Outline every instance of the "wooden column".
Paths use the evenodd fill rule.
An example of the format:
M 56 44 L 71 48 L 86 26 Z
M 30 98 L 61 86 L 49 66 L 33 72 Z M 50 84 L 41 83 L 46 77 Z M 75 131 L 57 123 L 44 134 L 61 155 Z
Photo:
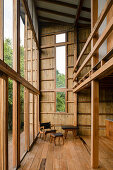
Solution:
M 94 168 L 98 168 L 99 162 L 99 82 L 98 82 L 94 80 L 91 83 L 91 167 Z M 92 31 L 95 24 L 98 18 L 98 0 L 92 0 L 91 3 L 91 31 Z M 91 64 L 92 69 L 98 61 L 98 52 L 96 52 L 96 55 L 92 57 Z M 93 47 L 95 44 L 96 43 L 98 34 L 96 35 L 95 36 L 92 41 L 91 47 L 93 50 Z
M 20 166 L 20 83 L 13 81 L 13 167 L 15 168 Z M 20 74 L 20 1 L 16 0 L 13 0 L 13 68 L 16 72 Z
M 35 96 L 35 136 L 37 136 L 38 132 L 38 127 L 39 117 L 38 106 L 39 108 L 38 101 L 39 103 L 38 99 L 38 96 L 39 95 Z
M 4 77 L 0 78 L 0 98 L 1 96 L 0 103 L 0 169 L 3 170 L 8 170 L 8 79 L 7 77 Z M 0 59 L 3 60 L 4 60 L 4 49 L 3 51 L 4 43 L 3 45 L 4 41 L 4 16 L 3 18 L 4 14 L 4 5 L 3 0 L 0 0 Z
M 26 96 L 25 105 L 25 114 L 24 112 L 25 116 L 25 150 L 28 151 L 29 151 L 30 140 L 29 133 L 30 133 L 29 130 L 30 132 L 29 125 L 29 91 L 26 87 L 25 91 L 26 95 L 24 96 Z
M 77 29 L 74 29 L 74 66 L 77 60 Z M 77 126 L 77 93 L 74 93 L 74 125 Z M 74 83 L 76 83 L 75 81 Z
M 1 136 L 0 141 L 1 149 L 0 147 L 1 151 L 0 149 L 1 153 L 0 151 L 1 157 L 1 170 L 7 170 L 8 168 L 8 80 L 6 77 L 5 80 L 4 80 L 0 78 L 0 93 L 1 97 L 0 104 L 0 132 Z

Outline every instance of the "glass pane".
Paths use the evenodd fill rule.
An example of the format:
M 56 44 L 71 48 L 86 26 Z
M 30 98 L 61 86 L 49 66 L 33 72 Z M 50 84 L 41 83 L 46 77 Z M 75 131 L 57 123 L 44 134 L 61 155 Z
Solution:
M 10 3 L 9 0 L 4 0 L 4 59 L 5 63 L 9 65 L 12 69 L 13 65 L 13 0 L 10 0 Z
M 61 47 L 56 47 L 56 88 L 65 88 L 65 46 L 59 46 Z
M 25 153 L 25 138 L 24 123 L 24 86 L 21 85 L 20 88 L 20 159 L 21 161 Z
M 61 34 L 56 35 L 56 43 L 66 42 L 65 41 L 65 33 Z
M 56 95 L 56 111 L 59 112 L 65 112 L 65 92 L 57 92 Z

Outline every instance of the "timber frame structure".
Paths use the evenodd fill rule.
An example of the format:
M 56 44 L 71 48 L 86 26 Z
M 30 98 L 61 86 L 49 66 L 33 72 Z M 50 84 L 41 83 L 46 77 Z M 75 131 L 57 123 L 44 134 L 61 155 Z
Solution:
M 0 102 L 0 170 L 8 170 L 9 165 L 8 148 L 8 80 L 9 78 L 13 80 L 13 120 L 12 131 L 13 129 L 12 140 L 13 168 L 19 168 L 24 157 L 21 160 L 20 151 L 20 103 L 20 86 L 24 86 L 24 121 L 25 143 L 25 156 L 30 150 L 32 148 L 38 137 L 39 127 L 39 122 L 50 122 L 55 124 L 57 129 L 61 131 L 61 125 L 68 124 L 73 124 L 79 127 L 78 135 L 91 135 L 91 168 L 99 168 L 99 135 L 105 134 L 105 120 L 108 116 L 112 118 L 113 114 L 112 109 L 107 110 L 106 108 L 107 102 L 112 108 L 113 99 L 111 95 L 110 101 L 105 97 L 109 97 L 113 84 L 113 0 L 106 0 L 103 9 L 99 12 L 99 0 L 91 0 L 90 6 L 84 4 L 87 0 L 77 0 L 78 4 L 75 4 L 68 1 L 58 0 L 13 0 L 13 68 L 5 63 L 4 54 L 4 0 L 0 0 L 0 93 L 1 97 Z M 56 88 L 56 48 L 60 46 L 65 46 L 65 88 Z M 23 15 L 23 8 L 25 13 L 24 24 L 24 77 L 21 76 L 20 69 L 20 16 Z M 65 111 L 57 112 L 56 106 L 57 104 L 56 98 L 57 92 L 61 92 L 65 93 Z M 60 34 L 65 33 L 65 42 L 56 43 L 56 35 Z M 102 57 L 100 57 L 102 51 L 101 47 L 106 40 L 106 50 Z M 76 10 L 76 17 L 73 13 L 59 10 L 64 9 Z M 106 20 L 107 24 L 102 32 L 102 23 Z M 31 125 L 33 130 L 31 135 L 30 129 Z M 105 92 L 108 87 L 108 93 L 106 96 Z M 30 134 L 32 137 L 32 143 L 30 140 Z M 48 9 L 53 7 L 56 9 Z M 84 15 L 85 11 L 88 15 Z M 90 13 L 92 17 L 88 17 Z

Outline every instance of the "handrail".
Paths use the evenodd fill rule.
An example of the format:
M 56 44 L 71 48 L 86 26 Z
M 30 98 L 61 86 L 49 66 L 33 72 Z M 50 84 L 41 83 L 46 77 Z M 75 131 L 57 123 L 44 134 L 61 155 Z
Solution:
M 101 68 L 99 68 L 97 69 L 98 66 L 102 64 L 100 63 L 103 61 L 105 61 L 104 65 L 107 61 L 108 63 L 108 59 L 109 61 L 113 56 L 113 47 L 99 62 L 86 74 L 84 74 L 86 75 L 82 77 L 77 84 L 73 86 L 73 89 L 75 89 L 78 85 L 79 84 L 82 82 L 83 82 L 84 78 L 85 80 L 91 76 L 90 73 L 92 72 L 93 73 L 97 71 L 99 69 Z M 100 67 L 101 67 L 102 66 L 100 66 Z
M 89 36 L 87 41 L 84 46 L 80 54 L 74 67 L 74 71 L 72 72 L 75 72 L 77 66 L 81 58 L 85 51 L 92 39 L 99 28 L 103 21 L 106 16 L 106 15 L 110 9 L 113 4 L 113 0 L 107 0 L 107 1 L 98 19 L 92 31 Z
M 39 96 L 40 92 L 38 89 L 37 89 L 26 80 L 22 77 L 15 71 L 13 69 L 0 59 L 0 71 L 6 75 L 14 80 L 19 82 L 20 83 L 25 87 L 29 89 L 31 91 L 33 91 L 31 92 L 37 95 L 38 94 Z
M 89 61 L 95 53 L 100 46 L 102 45 L 105 40 L 109 35 L 111 32 L 113 28 L 113 17 L 112 17 L 109 23 L 106 27 L 102 34 L 96 43 L 92 50 L 86 58 L 83 63 L 78 70 L 73 80 L 74 81 L 75 81 L 77 77 L 80 72 Z

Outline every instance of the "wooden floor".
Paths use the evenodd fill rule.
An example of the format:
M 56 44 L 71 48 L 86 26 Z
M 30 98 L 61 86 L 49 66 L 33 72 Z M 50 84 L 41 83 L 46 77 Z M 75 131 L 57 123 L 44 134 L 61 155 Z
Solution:
M 65 140 L 65 144 L 64 145 L 60 145 L 54 146 L 54 143 L 50 144 L 49 139 L 46 140 L 48 141 L 44 141 L 40 139 L 37 140 L 37 141 L 30 152 L 26 155 L 24 159 L 21 163 L 21 168 L 20 166 L 19 170 L 87 170 L 91 169 L 90 164 L 90 137 L 82 137 L 85 141 L 86 143 L 83 142 L 80 138 L 74 139 L 70 136 L 67 137 L 69 138 Z M 100 144 L 100 165 L 99 169 L 104 170 L 113 170 L 113 141 L 108 140 L 107 138 L 101 137 L 99 142 Z

